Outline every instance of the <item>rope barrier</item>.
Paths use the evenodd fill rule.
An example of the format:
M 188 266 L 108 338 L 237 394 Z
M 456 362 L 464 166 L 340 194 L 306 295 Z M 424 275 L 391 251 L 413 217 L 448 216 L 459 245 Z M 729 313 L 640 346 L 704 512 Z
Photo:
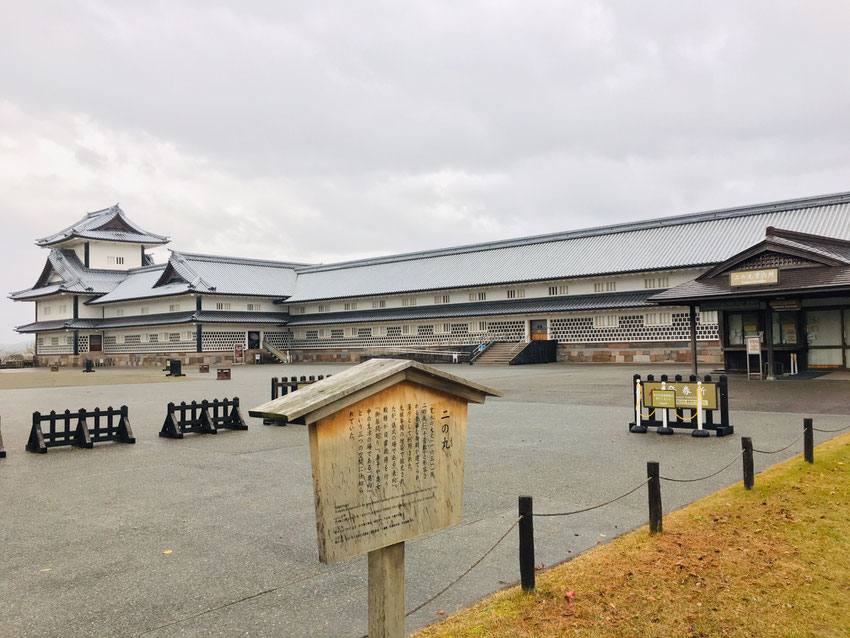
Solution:
M 762 450 L 753 448 L 753 452 L 757 453 L 766 454 L 775 454 L 786 450 L 792 446 L 800 440 L 804 436 L 805 432 L 803 432 L 796 438 L 787 445 L 779 449 L 770 451 Z
M 716 476 L 728 468 L 742 457 L 744 452 L 742 450 L 735 458 L 722 468 L 713 473 L 703 477 L 691 479 L 680 479 L 661 476 L 659 478 L 666 481 L 681 483 L 688 483 L 701 481 Z
M 633 493 L 648 483 L 652 479 L 648 478 L 627 492 L 615 498 L 600 504 L 577 510 L 567 512 L 553 513 L 534 513 L 533 517 L 550 517 L 569 516 L 595 510 L 620 500 Z
M 508 535 L 518 524 L 523 517 L 519 516 L 506 532 L 474 563 L 466 570 L 436 594 L 416 607 L 405 613 L 405 617 L 410 616 L 435 600 L 463 578 L 482 562 Z
M 825 433 L 832 433 L 839 432 L 845 430 L 850 429 L 850 425 L 844 427 L 835 429 L 824 429 L 812 427 L 812 430 L 815 431 Z
M 658 409 L 654 409 L 650 414 L 646 415 L 642 414 L 640 415 L 642 419 L 649 419 L 654 415 L 657 410 Z
M 677 418 L 682 421 L 691 421 L 697 416 L 697 412 L 695 411 L 693 415 L 689 418 L 685 418 L 678 413 L 678 412 L 674 410 L 674 412 Z

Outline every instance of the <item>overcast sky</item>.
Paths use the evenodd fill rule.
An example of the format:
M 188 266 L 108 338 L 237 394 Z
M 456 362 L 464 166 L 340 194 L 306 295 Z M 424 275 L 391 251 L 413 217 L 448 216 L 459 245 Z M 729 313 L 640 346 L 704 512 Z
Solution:
M 310 262 L 323 262 L 497 239 L 802 196 L 850 190 L 850 3 L 839 1 L 592 2 L 588 1 L 523 2 L 280 2 L 15 2 L 3 0 L 0 40 L 0 288 L 7 292 L 32 286 L 48 253 L 31 242 L 116 201 L 144 229 L 171 236 L 173 249 Z M 11 327 L 32 321 L 32 304 L 0 300 L 0 344 L 21 340 Z

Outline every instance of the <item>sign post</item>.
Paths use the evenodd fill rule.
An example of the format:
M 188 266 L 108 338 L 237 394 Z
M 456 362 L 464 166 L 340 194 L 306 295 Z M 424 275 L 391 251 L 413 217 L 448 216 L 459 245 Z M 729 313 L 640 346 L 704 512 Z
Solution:
M 747 379 L 750 380 L 753 375 L 757 375 L 757 380 L 762 380 L 762 365 L 761 340 L 759 336 L 746 337 L 747 367 Z M 758 369 L 756 373 L 751 372 L 751 364 L 750 357 L 754 355 L 758 357 Z
M 501 396 L 500 392 L 410 360 L 374 359 L 248 411 L 250 415 L 308 425 L 313 480 L 319 560 L 325 563 L 333 563 L 368 552 L 369 594 L 369 638 L 399 638 L 404 636 L 404 540 L 461 522 L 467 403 L 483 403 L 486 396 Z

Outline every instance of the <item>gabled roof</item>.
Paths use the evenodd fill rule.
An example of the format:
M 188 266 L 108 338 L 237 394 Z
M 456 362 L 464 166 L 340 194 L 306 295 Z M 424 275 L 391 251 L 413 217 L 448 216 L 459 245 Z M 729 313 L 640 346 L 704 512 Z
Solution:
M 169 241 L 168 237 L 147 232 L 128 219 L 120 207 L 116 204 L 110 208 L 88 213 L 80 220 L 59 232 L 35 241 L 38 246 L 52 246 L 69 240 L 73 238 L 79 238 L 108 241 L 139 243 L 149 245 L 157 245 L 164 244 Z
M 295 268 L 305 264 L 254 259 L 205 255 L 172 251 L 167 263 L 151 267 L 135 269 L 128 272 L 126 278 L 111 292 L 89 303 L 98 304 L 179 295 L 188 293 L 268 297 L 278 299 L 290 296 L 295 286 L 296 274 Z
M 372 359 L 280 398 L 271 401 L 249 410 L 249 415 L 256 417 L 283 418 L 288 422 L 297 423 L 313 422 L 330 411 L 336 411 L 401 381 L 406 380 L 459 396 L 468 401 L 483 404 L 486 396 L 503 396 L 502 392 L 411 360 L 391 359 Z
M 118 271 L 89 269 L 84 266 L 73 250 L 64 250 L 55 248 L 51 250 L 41 274 L 33 287 L 29 289 L 11 293 L 8 297 L 14 300 L 22 300 L 38 298 L 62 292 L 95 295 L 99 295 L 107 293 L 114 289 L 126 276 L 125 272 Z M 59 277 L 60 281 L 51 281 L 55 277 Z
M 303 268 L 298 269 L 298 284 L 290 303 L 349 297 L 398 294 L 474 286 L 507 285 L 516 283 L 713 265 L 748 247 L 763 237 L 766 228 L 770 226 L 850 240 L 850 192 L 831 195 L 798 199 L 553 234 Z
M 730 257 L 694 279 L 649 297 L 649 301 L 662 304 L 674 304 L 723 299 L 782 296 L 793 296 L 797 294 L 844 292 L 850 289 L 850 241 L 846 240 L 768 227 L 764 240 Z M 744 289 L 733 287 L 728 273 L 741 270 L 746 271 L 772 267 L 779 268 L 779 282 L 760 285 L 749 285 Z

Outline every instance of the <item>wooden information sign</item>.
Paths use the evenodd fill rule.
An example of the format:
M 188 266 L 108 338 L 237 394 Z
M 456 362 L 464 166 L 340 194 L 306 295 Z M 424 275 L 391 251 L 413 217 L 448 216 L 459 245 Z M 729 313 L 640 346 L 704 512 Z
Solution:
M 403 567 L 404 540 L 461 522 L 467 403 L 483 403 L 486 396 L 502 396 L 499 392 L 411 360 L 374 359 L 248 411 L 252 415 L 308 425 L 313 475 L 319 560 L 329 564 L 369 552 L 369 637 L 402 636 L 404 631 Z

